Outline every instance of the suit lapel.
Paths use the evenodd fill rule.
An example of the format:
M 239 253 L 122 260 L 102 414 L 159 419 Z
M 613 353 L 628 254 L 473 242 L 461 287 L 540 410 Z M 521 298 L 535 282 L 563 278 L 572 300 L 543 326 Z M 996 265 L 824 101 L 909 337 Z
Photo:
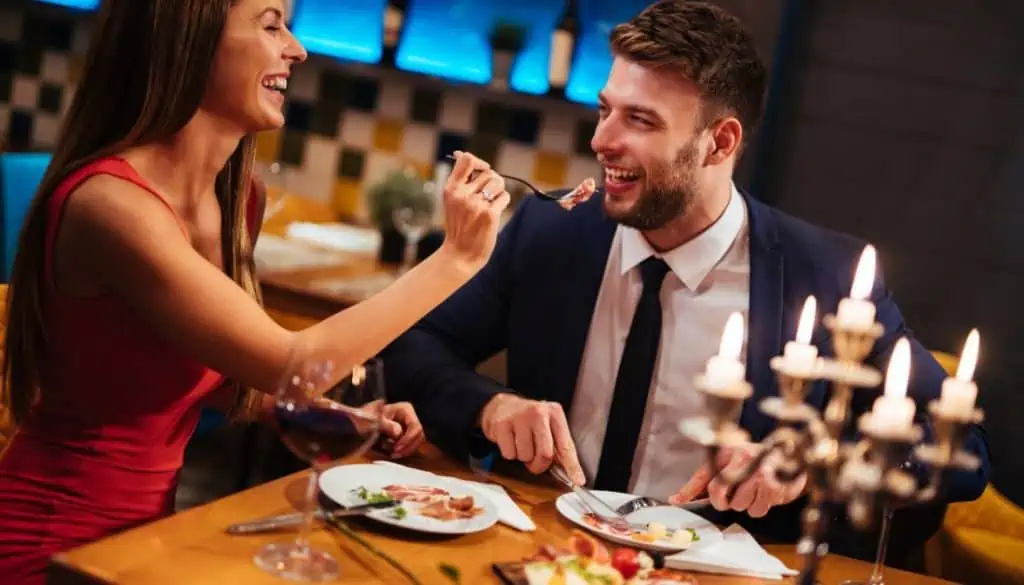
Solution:
M 548 393 L 552 400 L 559 402 L 567 413 L 572 402 L 586 341 L 617 224 L 604 215 L 602 197 L 596 196 L 572 212 L 579 217 L 564 234 L 564 262 L 556 263 L 559 269 L 551 278 L 557 283 L 553 306 L 557 308 L 551 323 L 555 328 L 550 330 L 558 340 L 551 364 Z
M 749 212 L 750 230 L 750 265 L 749 326 L 747 356 L 747 378 L 756 388 L 753 397 L 745 402 L 740 423 L 752 436 L 755 441 L 761 440 L 772 428 L 773 421 L 759 410 L 758 404 L 763 397 L 777 395 L 776 380 L 769 364 L 770 359 L 782 352 L 783 284 L 783 258 L 778 241 L 777 227 L 769 208 L 745 195 Z

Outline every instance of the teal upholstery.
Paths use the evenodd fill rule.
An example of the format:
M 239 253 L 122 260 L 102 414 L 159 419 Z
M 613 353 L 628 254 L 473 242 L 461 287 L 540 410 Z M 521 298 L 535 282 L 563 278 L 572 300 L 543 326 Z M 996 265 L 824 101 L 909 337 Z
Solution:
M 16 254 L 18 241 L 26 213 L 51 159 L 51 155 L 47 153 L 0 153 L 0 210 L 2 237 L 3 281 L 9 282 L 14 259 Z

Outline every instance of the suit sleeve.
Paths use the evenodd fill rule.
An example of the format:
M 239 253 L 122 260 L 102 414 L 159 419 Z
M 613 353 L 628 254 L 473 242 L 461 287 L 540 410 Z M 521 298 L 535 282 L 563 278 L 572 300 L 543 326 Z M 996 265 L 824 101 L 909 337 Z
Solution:
M 896 342 L 902 337 L 907 337 L 911 347 L 911 369 L 907 396 L 914 398 L 916 405 L 915 422 L 925 430 L 924 442 L 932 442 L 935 438 L 935 431 L 927 403 L 940 397 L 942 384 L 947 374 L 928 349 L 921 344 L 906 326 L 902 315 L 879 273 L 873 293 L 873 300 L 877 308 L 877 321 L 884 325 L 885 333 L 877 342 L 868 361 L 884 374 L 887 370 L 890 356 Z M 944 473 L 939 500 L 944 503 L 973 500 L 980 497 L 989 479 L 990 463 L 986 432 L 980 425 L 972 425 L 962 447 L 980 459 L 981 465 L 976 471 L 953 471 Z M 863 412 L 871 407 L 865 402 L 855 407 L 855 412 Z M 917 469 L 920 480 L 928 476 L 928 469 Z
M 474 371 L 478 364 L 506 348 L 510 296 L 514 281 L 514 259 L 518 236 L 528 204 L 523 202 L 500 234 L 492 258 L 478 274 L 419 323 L 387 347 L 382 353 L 387 381 L 389 401 L 408 401 L 413 404 L 431 441 L 457 456 L 486 455 L 494 446 L 483 437 L 476 424 L 479 413 L 487 402 L 497 394 L 510 391 L 497 382 Z

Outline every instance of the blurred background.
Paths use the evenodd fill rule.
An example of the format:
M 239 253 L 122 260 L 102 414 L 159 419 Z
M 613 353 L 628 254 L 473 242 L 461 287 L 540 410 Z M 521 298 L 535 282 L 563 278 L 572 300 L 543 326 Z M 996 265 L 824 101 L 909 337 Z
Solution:
M 771 68 L 772 81 L 765 123 L 743 161 L 737 182 L 754 196 L 802 218 L 867 239 L 876 245 L 887 281 L 913 330 L 927 347 L 958 355 L 969 328 L 979 327 L 983 344 L 977 377 L 993 454 L 994 485 L 1019 504 L 1024 503 L 1024 460 L 1011 454 L 1024 434 L 1017 417 L 1024 415 L 1024 390 L 1017 381 L 1024 373 L 1024 312 L 1016 305 L 1024 292 L 1024 77 L 1024 46 L 1019 30 L 1024 4 L 1018 0 L 731 0 L 719 2 L 746 22 Z M 394 226 L 395 209 L 427 207 L 445 173 L 444 154 L 467 149 L 541 188 L 570 186 L 599 172 L 589 145 L 596 117 L 593 104 L 609 65 L 606 42 L 609 27 L 630 17 L 648 3 L 644 0 L 495 0 L 490 5 L 477 1 L 306 0 L 295 5 L 294 30 L 312 54 L 307 63 L 296 68 L 289 84 L 286 128 L 259 136 L 258 171 L 272 191 L 268 233 L 259 256 L 279 319 L 295 326 L 390 282 L 377 271 L 296 281 L 297 270 L 343 263 L 353 249 L 376 250 L 379 263 L 401 263 L 408 236 L 413 235 L 413 258 L 427 253 L 437 217 L 426 226 Z M 52 148 L 84 62 L 96 1 L 0 0 L 0 151 L 45 153 Z M 281 471 L 233 454 L 234 442 L 251 444 L 257 434 L 214 426 L 189 449 L 192 469 L 220 453 L 213 473 L 183 481 L 183 506 L 236 489 L 235 479 L 224 480 L 225 463 L 242 469 L 244 482 Z M 18 228 L 18 202 L 4 193 L 5 259 Z M 395 229 L 405 234 L 396 246 L 388 244 Z

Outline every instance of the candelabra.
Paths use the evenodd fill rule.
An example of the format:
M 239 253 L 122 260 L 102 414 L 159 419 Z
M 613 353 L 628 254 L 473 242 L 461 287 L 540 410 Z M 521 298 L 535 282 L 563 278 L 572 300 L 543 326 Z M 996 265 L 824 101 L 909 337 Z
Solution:
M 719 458 L 720 450 L 748 444 L 749 436 L 737 423 L 744 401 L 752 396 L 752 386 L 741 378 L 715 379 L 713 367 L 694 381 L 704 396 L 709 415 L 682 421 L 679 429 L 690 439 L 706 447 L 708 460 L 716 476 L 733 489 L 769 461 L 773 463 L 762 468 L 782 484 L 790 484 L 806 473 L 808 502 L 802 516 L 802 536 L 796 548 L 804 561 L 798 582 L 802 585 L 814 585 L 821 558 L 828 552 L 829 508 L 845 504 L 848 516 L 856 529 L 869 529 L 879 508 L 888 505 L 898 507 L 932 500 L 938 492 L 943 472 L 950 469 L 972 470 L 979 465 L 978 459 L 960 448 L 972 424 L 981 422 L 982 412 L 961 400 L 955 405 L 946 396 L 929 404 L 932 443 L 920 444 L 925 434 L 922 428 L 913 424 L 913 403 L 909 398 L 895 397 L 910 403 L 900 416 L 880 407 L 881 397 L 873 410 L 852 421 L 851 404 L 855 392 L 876 387 L 883 380 L 880 371 L 863 364 L 884 329 L 875 322 L 873 309 L 867 322 L 853 322 L 829 314 L 822 320 L 833 336 L 834 358 L 787 355 L 772 358 L 771 367 L 777 376 L 779 395 L 761 400 L 760 410 L 778 422 L 777 428 L 759 443 L 756 456 L 741 470 L 728 469 Z M 805 402 L 811 383 L 820 380 L 830 383 L 831 393 L 823 414 Z M 931 470 L 927 480 L 920 480 L 900 467 L 913 456 Z M 901 376 L 904 394 L 909 370 L 909 345 L 903 339 L 906 371 L 894 373 L 892 361 L 886 379 L 888 395 L 890 378 Z M 861 436 L 854 440 L 843 438 L 854 423 Z

